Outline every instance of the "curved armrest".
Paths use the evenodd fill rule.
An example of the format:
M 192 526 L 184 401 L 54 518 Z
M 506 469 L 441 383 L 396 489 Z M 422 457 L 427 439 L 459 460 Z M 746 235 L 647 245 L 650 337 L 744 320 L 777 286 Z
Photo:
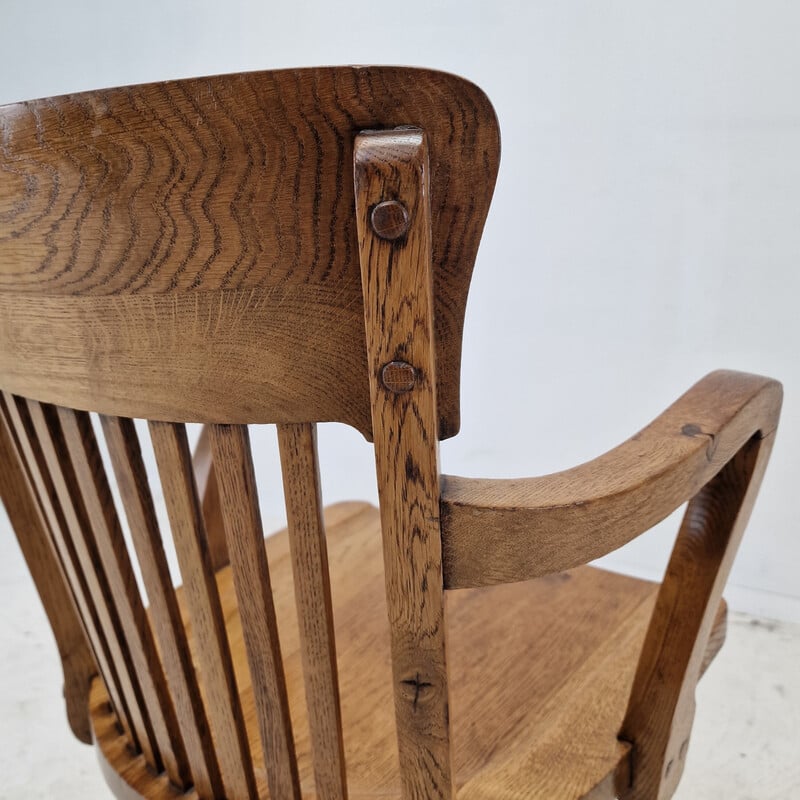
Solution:
M 521 479 L 477 479 L 441 476 L 441 520 L 445 587 L 462 588 L 525 580 L 586 563 L 617 549 L 657 523 L 697 493 L 753 436 L 767 437 L 777 426 L 782 396 L 781 384 L 768 378 L 729 371 L 718 371 L 707 375 L 646 428 L 617 448 L 579 467 L 539 478 Z

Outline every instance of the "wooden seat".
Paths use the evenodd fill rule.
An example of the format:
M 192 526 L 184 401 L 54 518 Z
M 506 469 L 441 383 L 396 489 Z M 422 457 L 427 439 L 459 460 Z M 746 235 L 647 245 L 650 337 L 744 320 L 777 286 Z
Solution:
M 449 642 L 456 779 L 460 798 L 551 798 L 616 797 L 612 778 L 629 750 L 615 739 L 659 585 L 590 567 L 579 568 L 531 582 L 454 592 L 449 599 Z M 325 510 L 330 562 L 349 794 L 350 798 L 401 797 L 391 685 L 391 665 L 378 508 L 362 503 L 342 503 Z M 266 539 L 295 735 L 303 798 L 316 798 L 287 530 Z M 115 723 L 102 682 L 98 678 L 92 692 L 92 723 L 112 785 L 118 785 L 118 772 L 142 797 L 184 797 L 165 778 L 152 775 L 143 757 L 132 755 Z M 257 743 L 257 724 L 230 567 L 224 567 L 216 576 L 251 741 Z M 717 618 L 706 663 L 710 663 L 725 638 L 725 608 Z M 269 797 L 260 748 L 252 751 L 263 797 Z M 192 649 L 198 647 L 185 617 Z
M 67 718 L 78 739 L 97 743 L 105 778 L 119 798 L 282 799 L 506 800 L 510 798 L 666 800 L 678 785 L 690 740 L 696 684 L 724 639 L 723 589 L 771 452 L 781 406 L 781 384 L 758 376 L 721 371 L 703 378 L 643 431 L 592 462 L 549 476 L 503 480 L 441 475 L 437 443 L 458 433 L 462 330 L 469 282 L 499 165 L 499 129 L 489 99 L 472 83 L 442 72 L 396 67 L 341 67 L 250 73 L 119 88 L 0 107 L 0 493 L 54 631 L 63 666 Z M 323 512 L 315 425 L 330 421 L 349 424 L 374 444 L 380 509 L 348 503 Z M 585 566 L 641 534 L 686 502 L 686 510 L 662 584 L 651 584 Z M 249 425 L 276 425 L 288 526 L 265 545 Z M 181 580 L 174 586 L 164 547 L 173 543 Z M 193 454 L 186 424 L 204 424 Z M 165 502 L 167 525 L 156 514 L 157 498 Z

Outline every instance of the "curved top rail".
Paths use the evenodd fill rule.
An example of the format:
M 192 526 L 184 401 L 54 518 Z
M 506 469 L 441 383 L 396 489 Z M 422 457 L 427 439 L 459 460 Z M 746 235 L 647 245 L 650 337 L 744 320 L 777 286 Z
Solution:
M 236 422 L 343 421 L 371 436 L 363 311 L 354 208 L 353 143 L 358 131 L 409 125 L 424 128 L 430 146 L 433 259 L 440 437 L 458 432 L 461 337 L 467 291 L 499 164 L 499 131 L 492 105 L 480 89 L 460 77 L 430 70 L 395 67 L 329 67 L 234 74 L 96 91 L 0 106 L 0 388 L 42 401 L 109 414 L 177 421 Z

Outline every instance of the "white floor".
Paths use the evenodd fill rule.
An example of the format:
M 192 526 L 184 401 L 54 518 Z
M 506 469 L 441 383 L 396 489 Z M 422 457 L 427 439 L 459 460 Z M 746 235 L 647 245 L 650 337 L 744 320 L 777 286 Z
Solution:
M 732 615 L 728 642 L 699 688 L 698 713 L 686 771 L 676 799 L 682 800 L 794 800 L 800 797 L 800 626 L 762 621 L 741 615 Z M 3 611 L 0 621 L 0 791 L 1 800 L 74 799 L 109 798 L 109 794 L 99 774 L 92 749 L 78 743 L 68 732 L 60 690 L 60 667 L 47 623 L 17 549 L 6 541 L 0 545 L 0 585 L 3 589 Z

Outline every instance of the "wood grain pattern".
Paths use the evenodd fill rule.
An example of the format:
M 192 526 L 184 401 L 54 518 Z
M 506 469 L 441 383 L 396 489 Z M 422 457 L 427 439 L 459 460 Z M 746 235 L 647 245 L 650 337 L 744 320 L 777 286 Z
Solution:
M 149 422 L 149 429 L 160 476 L 174 543 L 183 581 L 184 592 L 196 635 L 196 646 L 193 652 L 202 675 L 205 691 L 206 711 L 221 772 L 225 797 L 256 798 L 256 790 L 251 760 L 223 617 L 207 544 L 185 428 L 171 423 Z
M 394 690 L 403 798 L 451 798 L 454 793 L 445 648 L 444 594 L 439 517 L 439 482 L 431 259 L 431 217 L 427 135 L 418 129 L 361 133 L 356 140 L 354 161 L 357 219 L 360 248 L 376 464 L 381 511 L 388 612 L 391 626 Z M 403 239 L 385 240 L 376 235 L 370 224 L 371 208 L 385 199 L 396 199 L 406 206 L 411 223 Z M 380 380 L 385 364 L 401 360 L 413 366 L 417 377 L 412 390 L 398 393 L 386 388 Z
M 299 625 L 307 708 L 314 761 L 315 790 L 319 796 L 328 800 L 347 800 L 346 774 L 329 569 L 320 484 L 315 424 L 278 425 L 278 440 L 282 470 L 297 611 Z
M 249 73 L 92 92 L 0 107 L 0 459 L 0 487 L 65 653 L 79 640 L 78 612 L 103 680 L 92 684 L 90 716 L 103 770 L 117 796 L 148 798 L 351 798 L 554 800 L 666 800 L 680 778 L 694 711 L 694 687 L 724 639 L 723 587 L 770 451 L 782 399 L 779 383 L 733 372 L 713 372 L 633 439 L 586 465 L 542 478 L 502 481 L 439 476 L 438 440 L 458 432 L 461 335 L 469 280 L 499 163 L 497 120 L 483 92 L 462 79 L 434 71 L 387 67 L 351 67 Z M 374 440 L 381 515 L 360 505 L 341 506 L 330 513 L 332 557 L 322 517 L 314 422 L 346 422 Z M 692 497 L 662 587 L 579 566 L 631 540 Z M 247 423 L 277 422 L 290 530 L 264 545 Z M 133 419 L 147 418 L 184 585 L 173 594 Z M 87 410 L 99 411 L 152 607 L 144 610 Z M 83 736 L 87 648 L 78 644 L 69 714 Z M 206 422 L 193 462 L 185 422 Z
M 209 425 L 203 425 L 192 455 L 192 462 L 197 489 L 201 502 L 205 531 L 212 565 L 215 571 L 227 565 L 229 561 L 225 539 L 224 526 L 221 514 L 218 486 L 211 451 Z
M 613 770 L 624 770 L 628 748 L 615 740 L 659 585 L 591 568 L 579 568 L 568 573 L 531 582 L 448 593 L 448 624 L 455 776 L 459 799 L 558 800 L 581 797 L 614 798 Z M 342 711 L 350 798 L 357 800 L 400 797 L 401 788 L 392 697 L 390 636 L 386 608 L 379 510 L 361 503 L 346 503 L 327 508 L 325 515 L 340 670 Z M 323 800 L 315 789 L 313 747 L 304 708 L 302 633 L 296 617 L 289 535 L 284 531 L 266 540 L 291 706 L 297 710 L 295 732 L 301 783 L 305 800 Z M 176 798 L 181 796 L 146 771 L 143 760 L 115 748 L 119 738 L 102 709 L 102 691 L 93 691 L 93 718 L 103 759 L 111 759 L 105 771 L 116 787 L 128 780 L 140 794 L 116 792 L 118 797 Z M 217 577 L 237 673 L 246 674 L 247 667 L 231 569 L 225 569 Z M 240 685 L 261 794 L 268 797 L 251 687 L 244 681 Z
M 442 476 L 442 525 L 445 583 L 448 588 L 469 587 L 536 577 L 591 561 L 619 547 L 651 527 L 693 496 L 755 432 L 769 433 L 777 423 L 782 388 L 776 381 L 743 373 L 717 371 L 701 380 L 652 424 L 619 447 L 579 467 L 540 478 L 504 480 Z
M 722 599 L 718 606 L 711 633 L 709 637 L 704 656 L 701 665 L 700 674 L 701 678 L 721 650 L 727 638 L 728 618 L 728 609 L 726 600 Z
M 138 439 L 133 421 L 128 419 L 102 416 L 101 420 L 111 460 L 125 511 L 149 603 L 149 613 L 185 748 L 188 767 L 195 789 L 202 800 L 211 800 L 222 795 L 221 777 L 182 621 L 170 575 Z
M 499 165 L 499 134 L 493 109 L 482 91 L 462 78 L 434 71 L 391 67 L 338 67 L 239 74 L 105 90 L 10 105 L 0 109 L 0 378 L 2 387 L 28 397 L 114 415 L 180 421 L 237 422 L 344 421 L 370 436 L 371 426 L 352 177 L 353 140 L 358 130 L 407 124 L 425 127 L 429 142 L 434 229 L 433 254 L 441 437 L 452 436 L 458 430 L 461 333 L 469 280 Z
M 23 448 L 15 435 L 4 397 L 0 393 L 0 500 L 5 508 L 52 629 L 61 661 L 64 678 L 64 695 L 68 720 L 75 737 L 86 743 L 92 743 L 88 709 L 90 683 L 97 669 L 72 592 L 67 582 L 58 552 L 52 540 L 47 516 L 43 509 L 52 501 L 49 491 L 43 500 L 39 500 L 36 483 L 28 464 L 32 458 Z M 39 469 L 34 460 L 33 470 Z
M 89 416 L 85 413 L 59 408 L 58 413 L 65 440 L 95 539 L 100 560 L 107 577 L 124 636 L 123 646 L 129 656 L 141 690 L 146 734 L 139 740 L 149 764 L 158 770 L 163 766 L 172 781 L 178 786 L 186 786 L 188 782 L 188 765 L 172 702 L 138 588 Z
M 124 646 L 120 624 L 72 464 L 68 455 L 56 408 L 33 401 L 20 400 L 17 407 L 20 438 L 24 434 L 37 452 L 29 462 L 38 464 L 37 475 L 40 482 L 40 498 L 49 493 L 45 481 L 51 483 L 57 502 L 47 506 L 51 516 L 51 529 L 89 636 L 102 675 L 111 696 L 116 716 L 130 746 L 135 750 L 140 750 L 139 735 L 147 734 L 141 710 L 140 688 Z
M 247 429 L 243 426 L 213 425 L 210 429 L 210 438 L 218 485 L 227 546 L 242 625 L 243 634 L 271 797 L 300 800 L 300 790 L 289 709 L 267 558 L 265 550 L 252 457 Z
M 673 795 L 683 772 L 695 710 L 695 688 L 703 670 L 722 593 L 758 491 L 774 440 L 774 434 L 763 437 L 756 434 L 733 456 L 723 468 L 689 503 L 658 597 L 639 663 L 621 735 L 633 748 L 633 767 L 630 783 L 619 787 L 622 800 L 665 800 Z

